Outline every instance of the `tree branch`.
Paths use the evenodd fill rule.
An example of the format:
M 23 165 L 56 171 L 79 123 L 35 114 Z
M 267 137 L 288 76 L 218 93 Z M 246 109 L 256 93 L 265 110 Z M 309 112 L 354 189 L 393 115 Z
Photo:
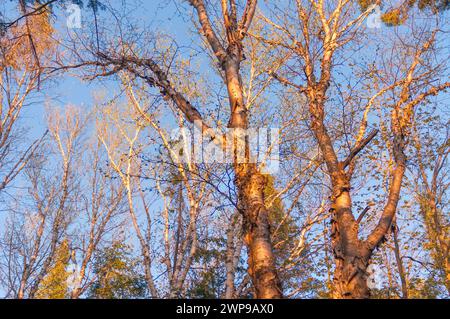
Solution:
M 342 167 L 345 169 L 351 162 L 358 153 L 377 135 L 379 131 L 375 129 L 364 139 L 362 140 L 354 146 L 347 158 L 342 162 Z
M 220 63 L 223 63 L 227 55 L 226 51 L 221 43 L 218 38 L 212 27 L 206 10 L 205 5 L 203 0 L 189 0 L 189 3 L 196 9 L 198 16 L 199 21 L 202 27 L 204 35 L 206 38 L 210 46 Z
M 356 223 L 359 224 L 362 220 L 366 214 L 370 209 L 370 206 L 367 206 L 361 213 L 357 219 Z
M 241 22 L 239 24 L 239 33 L 240 39 L 243 39 L 247 33 L 253 19 L 255 11 L 256 11 L 257 0 L 248 0 L 245 7 Z
M 268 74 L 275 79 L 285 86 L 291 86 L 297 89 L 302 93 L 303 93 L 307 90 L 306 89 L 305 87 L 294 83 L 283 77 L 282 77 L 274 72 L 270 71 L 269 70 Z
M 0 23 L 0 24 L 4 30 L 5 30 L 11 27 L 16 24 L 21 20 L 28 17 L 29 16 L 37 14 L 40 14 L 40 11 L 51 5 L 53 3 L 57 1 L 58 0 L 51 0 L 37 7 L 31 11 L 23 14 L 19 17 L 13 21 L 11 22 L 4 23 Z

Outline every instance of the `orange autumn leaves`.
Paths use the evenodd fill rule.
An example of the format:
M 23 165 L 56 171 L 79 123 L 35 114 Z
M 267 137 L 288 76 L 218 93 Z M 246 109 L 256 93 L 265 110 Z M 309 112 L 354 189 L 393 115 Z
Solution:
M 44 9 L 29 15 L 10 27 L 4 36 L 0 38 L 0 72 L 9 67 L 15 70 L 24 70 L 31 71 L 39 69 L 42 63 L 50 53 L 54 51 L 55 47 L 52 37 L 54 30 L 51 24 L 49 11 Z

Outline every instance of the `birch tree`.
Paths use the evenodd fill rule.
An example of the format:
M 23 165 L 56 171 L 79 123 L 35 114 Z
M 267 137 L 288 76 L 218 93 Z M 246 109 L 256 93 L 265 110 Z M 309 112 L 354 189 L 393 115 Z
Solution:
M 371 8 L 361 13 L 348 1 L 329 2 L 325 1 L 298 1 L 290 3 L 296 8 L 295 14 L 288 13 L 286 7 L 273 5 L 274 19 L 263 18 L 276 31 L 277 35 L 264 41 L 269 45 L 274 45 L 296 57 L 300 62 L 293 61 L 288 68 L 287 77 L 279 74 L 273 75 L 285 84 L 294 87 L 307 98 L 310 117 L 310 125 L 326 165 L 332 188 L 330 199 L 331 203 L 332 225 L 331 235 L 335 260 L 334 287 L 334 298 L 367 298 L 369 294 L 366 271 L 374 250 L 380 246 L 391 227 L 400 198 L 401 189 L 407 165 L 406 154 L 415 107 L 429 98 L 448 88 L 450 84 L 440 79 L 437 69 L 441 66 L 438 61 L 434 67 L 425 66 L 421 62 L 432 52 L 438 29 L 431 24 L 431 31 L 419 31 L 414 43 L 409 43 L 407 55 L 402 55 L 397 51 L 395 57 L 402 56 L 400 63 L 405 67 L 394 77 L 395 81 L 386 79 L 385 85 L 372 95 L 367 101 L 359 128 L 353 136 L 354 142 L 346 154 L 340 160 L 337 146 L 331 131 L 336 127 L 336 123 L 327 121 L 327 115 L 332 105 L 330 87 L 334 86 L 336 65 L 342 54 L 351 54 L 346 49 L 364 34 L 363 21 L 371 12 Z M 376 226 L 370 231 L 365 239 L 359 237 L 360 222 L 366 211 L 356 217 L 352 209 L 351 183 L 353 176 L 356 158 L 364 148 L 377 135 L 378 129 L 367 133 L 368 117 L 372 104 L 386 93 L 394 95 L 389 112 L 390 126 L 387 131 L 389 142 L 389 151 L 392 156 L 391 169 L 389 173 L 390 181 L 385 204 Z M 389 69 L 399 70 L 400 64 L 394 58 L 389 60 Z M 388 69 L 383 69 L 387 74 L 391 74 Z M 397 48 L 401 47 L 397 41 Z

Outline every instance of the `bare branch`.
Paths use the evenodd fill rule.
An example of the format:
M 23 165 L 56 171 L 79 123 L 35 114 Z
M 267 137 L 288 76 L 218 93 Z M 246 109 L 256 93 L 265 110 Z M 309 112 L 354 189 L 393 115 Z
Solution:
M 366 214 L 370 209 L 370 205 L 366 207 L 361 213 L 358 217 L 356 221 L 357 224 L 359 224 L 362 220 Z
M 370 141 L 378 134 L 379 130 L 375 129 L 364 139 L 355 145 L 348 156 L 342 163 L 342 167 L 345 168 L 349 165 L 354 158 Z

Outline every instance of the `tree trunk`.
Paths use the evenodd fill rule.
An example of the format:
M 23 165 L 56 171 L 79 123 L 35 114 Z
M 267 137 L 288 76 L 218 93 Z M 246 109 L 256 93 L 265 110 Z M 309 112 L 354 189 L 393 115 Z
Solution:
M 394 251 L 398 270 L 401 281 L 402 297 L 402 299 L 408 299 L 408 293 L 406 277 L 403 265 L 400 249 L 398 237 L 398 227 L 396 223 L 394 222 L 392 226 L 392 230 L 394 243 Z
M 264 191 L 266 186 L 266 177 L 258 171 L 257 166 L 252 159 L 252 156 L 246 136 L 246 131 L 249 126 L 239 71 L 242 58 L 242 49 L 240 44 L 236 43 L 228 48 L 229 55 L 224 64 L 224 68 L 231 113 L 230 120 L 228 126 L 234 130 L 232 136 L 232 146 L 235 176 L 235 184 L 238 190 L 238 207 L 243 217 L 244 239 L 248 252 L 248 272 L 252 280 L 256 293 L 257 298 L 265 299 L 282 298 L 282 291 L 280 282 L 277 274 L 271 239 L 270 226 L 268 218 L 268 212 L 265 205 Z
M 349 184 L 341 174 L 335 181 L 334 186 L 336 196 L 333 201 L 331 209 L 332 213 L 332 225 L 331 234 L 333 250 L 335 261 L 335 271 L 333 280 L 334 284 L 333 298 L 346 299 L 358 299 L 369 298 L 370 295 L 367 283 L 367 269 L 370 256 L 369 252 L 365 248 L 364 243 L 358 239 L 358 224 L 355 220 L 351 210 L 351 200 L 349 192 Z
M 236 183 L 239 193 L 239 206 L 244 218 L 244 237 L 248 252 L 248 272 L 252 280 L 256 293 L 256 298 L 267 299 L 271 299 L 282 298 L 282 291 L 280 282 L 276 271 L 275 260 L 271 239 L 270 226 L 268 218 L 268 212 L 264 203 L 264 191 L 266 183 L 266 177 L 256 171 L 255 165 L 249 164 L 238 164 L 236 174 Z
M 368 264 L 362 256 L 346 254 L 343 258 L 336 258 L 335 261 L 336 267 L 333 280 L 335 287 L 333 294 L 333 298 L 340 299 L 366 299 L 370 297 L 370 293 L 367 284 L 367 268 Z
M 225 299 L 232 299 L 235 295 L 236 288 L 235 286 L 236 266 L 237 268 L 236 255 L 238 252 L 240 244 L 241 239 L 235 240 L 241 232 L 239 213 L 235 213 L 231 218 L 231 222 L 228 227 L 227 234 L 226 257 L 225 263 L 226 271 L 225 291 L 224 296 Z
M 320 86 L 313 90 L 309 91 L 311 122 L 311 126 L 322 153 L 332 185 L 331 206 L 330 212 L 332 217 L 331 224 L 331 234 L 332 246 L 335 262 L 333 298 L 346 299 L 357 299 L 369 297 L 369 290 L 367 284 L 367 269 L 369 260 L 371 255 L 363 241 L 359 240 L 358 235 L 358 230 L 359 226 L 353 215 L 350 191 L 350 179 L 347 175 L 341 162 L 339 162 L 330 136 L 324 124 L 324 106 L 326 86 Z
M 26 280 L 23 276 L 20 283 L 20 285 L 17 295 L 17 299 L 22 299 L 24 298 L 25 290 Z

